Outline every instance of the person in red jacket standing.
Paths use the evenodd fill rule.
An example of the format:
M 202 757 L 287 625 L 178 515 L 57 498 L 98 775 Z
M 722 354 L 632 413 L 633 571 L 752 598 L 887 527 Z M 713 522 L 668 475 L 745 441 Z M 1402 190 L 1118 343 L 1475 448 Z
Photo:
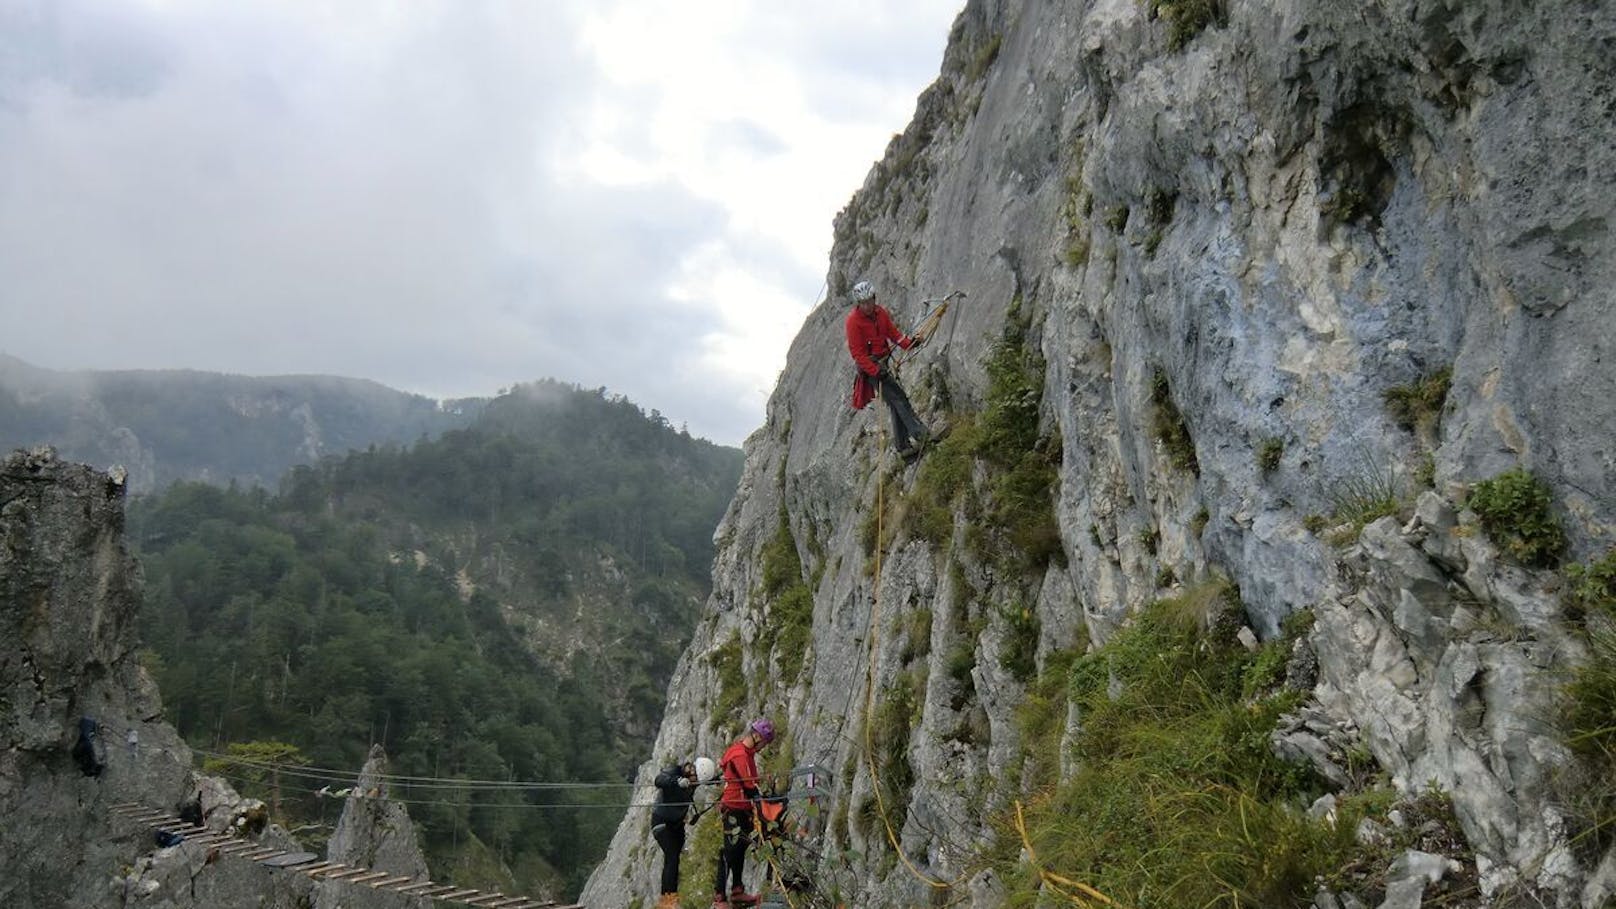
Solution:
M 910 350 L 924 343 L 925 337 L 913 338 L 899 331 L 885 308 L 875 302 L 876 293 L 869 281 L 859 281 L 852 288 L 851 295 L 855 305 L 847 317 L 845 327 L 849 351 L 857 369 L 852 400 L 853 409 L 861 409 L 874 399 L 878 387 L 891 412 L 895 445 L 900 456 L 912 461 L 931 439 L 931 433 L 915 413 L 909 399 L 889 367 L 888 360 L 895 346 Z
M 723 753 L 719 766 L 725 785 L 718 802 L 724 838 L 718 857 L 715 884 L 714 909 L 725 909 L 756 904 L 759 896 L 747 892 L 743 885 L 744 860 L 754 827 L 754 811 L 760 793 L 755 754 L 774 739 L 774 727 L 770 720 L 763 718 L 751 722 L 745 733 Z M 726 877 L 732 881 L 729 893 L 725 894 Z

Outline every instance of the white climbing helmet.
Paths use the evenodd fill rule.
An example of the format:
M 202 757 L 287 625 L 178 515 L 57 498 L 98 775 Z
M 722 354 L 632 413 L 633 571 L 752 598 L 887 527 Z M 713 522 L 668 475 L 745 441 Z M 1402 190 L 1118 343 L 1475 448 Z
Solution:
M 873 286 L 870 282 L 861 280 L 853 285 L 851 292 L 851 297 L 855 302 L 860 303 L 872 300 L 875 296 L 875 290 Z
M 713 760 L 704 756 L 695 758 L 694 764 L 696 772 L 697 780 L 701 782 L 706 782 L 715 778 L 717 769 Z

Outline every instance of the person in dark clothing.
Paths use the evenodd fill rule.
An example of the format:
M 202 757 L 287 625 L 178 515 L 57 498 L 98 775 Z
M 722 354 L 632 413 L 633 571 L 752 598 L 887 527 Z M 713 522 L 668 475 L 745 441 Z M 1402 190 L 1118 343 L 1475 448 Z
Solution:
M 653 780 L 659 794 L 651 812 L 652 836 L 663 852 L 663 861 L 658 909 L 675 909 L 678 905 L 678 890 L 680 857 L 685 841 L 686 820 L 697 784 L 712 780 L 717 769 L 710 758 L 699 757 L 692 761 L 664 768 Z
M 890 409 L 894 439 L 898 454 L 908 460 L 914 460 L 931 439 L 931 433 L 915 412 L 907 396 L 888 364 L 894 346 L 910 350 L 923 344 L 926 338 L 907 336 L 897 329 L 888 311 L 875 302 L 875 290 L 868 281 L 858 281 L 850 292 L 855 305 L 845 321 L 845 331 L 850 354 L 858 371 L 853 389 L 852 406 L 860 410 L 875 398 L 877 390 Z

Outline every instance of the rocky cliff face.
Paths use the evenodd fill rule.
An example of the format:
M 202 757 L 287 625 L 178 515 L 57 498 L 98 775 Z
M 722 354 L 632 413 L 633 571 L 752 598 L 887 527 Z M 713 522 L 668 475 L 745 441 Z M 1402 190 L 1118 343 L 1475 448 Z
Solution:
M 1269 639 L 1293 611 L 1317 617 L 1300 646 L 1317 660 L 1310 710 L 1360 744 L 1406 793 L 1435 782 L 1450 792 L 1484 902 L 1528 891 L 1548 905 L 1602 907 L 1616 891 L 1616 858 L 1576 858 L 1549 783 L 1567 757 L 1550 722 L 1562 675 L 1585 655 L 1561 612 L 1558 574 L 1523 568 L 1498 552 L 1462 505 L 1470 485 L 1519 465 L 1547 483 L 1575 560 L 1600 556 L 1616 534 L 1616 370 L 1610 363 L 1616 149 L 1616 16 L 1606 3 L 1394 0 L 1365 4 L 1229 1 L 1202 22 L 1193 3 L 1105 0 L 1060 4 L 971 1 L 955 26 L 939 78 L 837 222 L 827 299 L 798 335 L 720 535 L 714 595 L 671 689 L 667 716 L 641 783 L 673 756 L 717 752 L 748 712 L 769 711 L 790 730 L 780 762 L 816 762 L 837 771 L 836 810 L 857 813 L 871 798 L 864 714 L 909 683 L 918 693 L 895 734 L 915 779 L 898 833 L 906 857 L 980 906 L 998 906 L 1002 893 L 972 851 L 995 838 L 979 819 L 1008 796 L 992 784 L 1020 759 L 1015 712 L 1027 689 L 1015 661 L 1110 638 L 1144 604 L 1219 573 L 1237 585 L 1250 627 Z M 990 458 L 942 480 L 972 492 L 936 496 L 922 467 L 905 470 L 882 446 L 883 412 L 848 410 L 851 373 L 841 332 L 846 287 L 872 279 L 901 323 L 919 320 L 918 298 L 967 289 L 937 338 L 902 374 L 924 417 L 981 428 L 1009 336 L 1035 371 L 1036 450 L 1052 467 L 1053 541 L 1013 533 Z M 931 894 L 874 832 L 831 822 L 832 852 L 847 847 L 861 906 L 925 905 Z M 654 891 L 655 864 L 643 813 L 630 813 L 585 898 L 614 905 Z M 784 538 L 812 595 L 811 613 L 794 613 L 765 565 Z M 1387 408 L 1425 381 L 1447 389 L 1424 414 Z M 1355 505 L 1396 498 L 1401 513 L 1356 530 Z M 1330 763 L 1323 736 L 1299 730 L 1289 752 Z M 926 501 L 946 509 L 942 527 L 916 517 Z M 799 643 L 781 628 L 812 622 Z
M 195 796 L 209 828 L 221 830 L 263 805 L 241 797 L 222 781 L 193 773 L 191 752 L 164 720 L 157 690 L 137 661 L 136 617 L 140 602 L 138 570 L 122 544 L 125 477 L 58 460 L 49 449 L 14 453 L 0 462 L 0 815 L 6 822 L 0 841 L 0 905 L 11 907 L 103 907 L 137 905 L 158 909 L 243 906 L 363 906 L 387 909 L 424 906 L 427 901 L 321 882 L 240 859 L 226 859 L 193 841 L 157 849 L 150 826 L 131 822 L 111 810 L 123 802 L 167 810 Z M 403 807 L 354 798 L 346 806 L 332 844 L 336 860 L 374 859 L 384 871 L 424 876 L 424 865 Z M 258 837 L 278 849 L 296 850 L 296 842 L 272 825 Z M 80 743 L 81 717 L 94 721 L 99 740 Z

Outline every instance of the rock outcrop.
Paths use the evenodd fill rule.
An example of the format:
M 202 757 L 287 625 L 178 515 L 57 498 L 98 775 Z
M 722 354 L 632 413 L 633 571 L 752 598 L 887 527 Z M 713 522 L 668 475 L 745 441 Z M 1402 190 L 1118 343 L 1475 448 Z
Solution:
M 425 880 L 429 878 L 427 864 L 417 841 L 416 832 L 404 805 L 387 799 L 388 784 L 385 780 L 387 762 L 385 752 L 380 745 L 373 745 L 356 784 L 345 803 L 342 815 L 327 845 L 328 860 Z
M 6 835 L 0 838 L 0 904 L 11 906 L 95 905 L 105 898 L 116 873 L 144 845 L 114 834 L 110 806 L 125 800 L 170 807 L 189 793 L 191 752 L 161 717 L 161 704 L 154 684 L 137 663 L 134 626 L 139 602 L 138 574 L 122 543 L 124 485 L 107 474 L 56 460 L 49 450 L 15 454 L 0 462 L 0 757 L 0 817 L 5 817 Z M 93 719 L 102 730 L 96 759 L 105 765 L 99 776 L 88 776 L 73 758 L 81 717 Z
M 979 907 L 997 906 L 1003 890 L 970 859 L 988 839 L 979 792 L 1019 757 L 1015 716 L 1026 686 L 1006 665 L 1112 635 L 1141 605 L 1218 573 L 1237 584 L 1252 628 L 1267 639 L 1298 609 L 1317 614 L 1307 638 L 1316 731 L 1291 730 L 1298 760 L 1336 734 L 1356 736 L 1406 793 L 1436 781 L 1450 791 L 1484 901 L 1526 894 L 1546 905 L 1600 907 L 1610 899 L 1611 856 L 1597 870 L 1573 856 L 1549 783 L 1566 754 L 1550 724 L 1558 674 L 1583 656 L 1560 611 L 1555 573 L 1523 569 L 1498 552 L 1461 508 L 1469 485 L 1520 465 L 1550 488 L 1576 560 L 1600 556 L 1616 537 L 1616 321 L 1612 321 L 1616 150 L 1616 18 L 1608 4 L 1435 0 L 1199 4 L 1102 0 L 1063 4 L 972 0 L 956 22 L 939 78 L 837 222 L 826 300 L 806 318 L 749 454 L 739 493 L 719 530 L 714 595 L 671 687 L 666 720 L 639 782 L 675 756 L 718 751 L 748 712 L 770 711 L 789 732 L 789 759 L 837 769 L 836 811 L 857 814 L 872 792 L 862 732 L 872 695 L 918 684 L 904 755 L 915 779 L 897 836 L 907 859 Z M 901 323 L 919 320 L 918 299 L 962 287 L 971 295 L 903 376 L 926 419 L 970 419 L 989 402 L 995 346 L 1010 328 L 1043 366 L 1036 397 L 1040 450 L 1055 460 L 1054 552 L 1022 561 L 989 558 L 998 517 L 955 502 L 950 529 L 906 518 L 925 468 L 905 469 L 881 446 L 885 413 L 850 411 L 843 293 L 857 279 L 873 280 Z M 931 889 L 872 832 L 833 822 L 829 854 L 849 855 L 860 906 L 927 905 Z M 627 816 L 584 898 L 613 906 L 655 891 L 645 817 Z M 805 643 L 787 655 L 779 646 L 786 600 L 762 566 L 783 520 L 813 599 Z M 1338 543 L 1324 518 L 1381 494 L 1417 505 L 1412 523 L 1383 520 Z M 1428 380 L 1444 389 L 1428 414 L 1393 414 L 1386 397 Z M 1399 900 L 1431 879 L 1418 855 L 1395 868 Z M 987 485 L 980 462 L 955 483 Z
M 215 831 L 235 830 L 277 848 L 295 850 L 298 845 L 275 825 L 264 826 L 264 805 L 241 797 L 224 781 L 193 772 L 191 751 L 164 720 L 157 688 L 138 663 L 136 625 L 140 594 L 138 570 L 123 545 L 124 476 L 61 461 L 48 449 L 13 454 L 0 462 L 0 815 L 6 826 L 0 841 L 0 904 L 8 907 L 139 906 L 157 909 L 246 906 L 420 908 L 429 902 L 326 882 L 224 856 L 193 840 L 158 848 L 151 827 L 121 818 L 112 807 L 127 802 L 168 810 L 195 799 L 205 825 Z M 425 867 L 402 806 L 351 798 L 345 808 L 333 846 L 354 861 L 364 857 L 397 874 L 424 875 Z M 380 755 L 366 769 L 374 778 Z

